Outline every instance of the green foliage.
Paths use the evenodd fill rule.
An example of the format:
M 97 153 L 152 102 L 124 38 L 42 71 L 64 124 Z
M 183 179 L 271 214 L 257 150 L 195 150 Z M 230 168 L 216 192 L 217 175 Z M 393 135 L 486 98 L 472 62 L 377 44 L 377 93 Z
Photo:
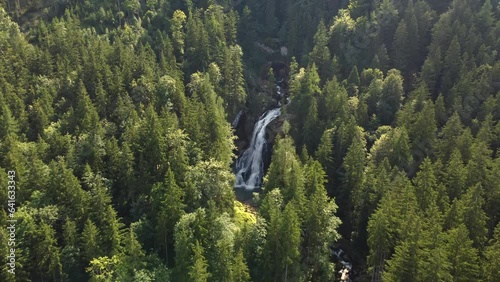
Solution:
M 485 281 L 494 281 L 500 278 L 499 265 L 500 261 L 499 260 L 498 255 L 500 251 L 499 247 L 500 241 L 500 228 L 498 224 L 495 229 L 493 238 L 491 239 L 488 247 L 486 247 L 485 254 L 485 259 L 484 261 L 485 265 L 484 270 L 485 268 Z
M 306 215 L 304 219 L 303 226 L 304 233 L 302 241 L 302 268 L 306 270 L 305 276 L 310 280 L 315 281 L 325 281 L 333 279 L 332 275 L 334 272 L 334 266 L 330 261 L 330 243 L 339 239 L 339 235 L 336 230 L 341 222 L 335 215 L 337 207 L 334 201 L 328 198 L 324 185 L 326 176 L 320 165 L 317 161 L 313 161 L 304 167 L 305 173 L 306 192 L 308 200 L 306 204 Z
M 399 108 L 403 98 L 403 80 L 401 76 L 399 71 L 393 69 L 389 71 L 387 76 L 384 80 L 381 93 L 379 102 L 377 104 L 377 115 L 380 120 L 381 124 L 391 124 L 394 118 L 395 113 Z
M 16 280 L 23 281 L 329 281 L 336 279 L 329 247 L 338 240 L 352 262 L 360 280 L 387 281 L 498 281 L 500 198 L 500 155 L 499 39 L 498 4 L 491 0 L 403 1 L 281 1 L 180 1 L 151 0 L 93 1 L 5 1 L 0 6 L 0 183 L 2 203 L 7 203 L 9 180 L 16 183 Z M 261 89 L 275 89 L 274 72 L 264 81 L 269 65 L 289 64 L 289 74 L 279 73 L 284 94 L 291 96 L 269 137 L 273 154 L 261 195 L 242 205 L 233 193 L 234 177 L 230 167 L 237 152 L 229 123 L 240 110 L 247 113 L 246 124 L 236 131 L 243 141 L 260 111 L 270 106 Z M 8 251 L 8 231 L 0 230 L 0 249 Z M 11 281 L 4 256 L 0 281 Z M 0 210 L 0 224 L 7 225 L 8 209 Z M 16 171 L 14 181 L 4 172 Z
M 224 67 L 222 73 L 224 78 L 223 82 L 224 86 L 221 95 L 225 101 L 227 110 L 229 117 L 234 117 L 244 104 L 247 94 L 245 88 L 245 81 L 243 75 L 242 50 L 239 45 L 230 46 L 225 56 Z
M 304 203 L 305 198 L 304 191 L 304 187 L 303 170 L 302 165 L 296 153 L 291 137 L 285 135 L 284 139 L 278 139 L 268 172 L 264 181 L 264 186 L 267 191 L 271 191 L 272 189 L 279 188 L 283 197 L 285 204 L 291 201 L 295 201 L 300 209 Z
M 82 248 L 84 257 L 89 263 L 92 259 L 100 257 L 99 236 L 99 232 L 95 224 L 92 221 L 88 220 L 85 223 L 82 233 Z
M 206 282 L 211 276 L 207 269 L 208 265 L 206 260 L 203 255 L 203 248 L 197 240 L 196 243 L 193 247 L 193 265 L 189 269 L 188 275 L 189 277 L 189 281 L 198 282 Z
M 327 45 L 330 38 L 328 31 L 323 20 L 321 20 L 317 28 L 316 34 L 314 36 L 314 46 L 312 50 L 309 55 L 309 59 L 310 63 L 314 63 L 318 68 L 318 72 L 323 82 L 331 78 L 332 69 L 331 60 L 331 55 Z
M 191 209 L 199 207 L 208 207 L 210 202 L 213 201 L 216 207 L 221 213 L 226 212 L 230 214 L 234 214 L 234 194 L 233 190 L 234 176 L 221 162 L 211 160 L 206 162 L 200 162 L 189 170 L 187 177 L 189 185 L 187 192 L 186 199 L 187 206 L 191 208 Z

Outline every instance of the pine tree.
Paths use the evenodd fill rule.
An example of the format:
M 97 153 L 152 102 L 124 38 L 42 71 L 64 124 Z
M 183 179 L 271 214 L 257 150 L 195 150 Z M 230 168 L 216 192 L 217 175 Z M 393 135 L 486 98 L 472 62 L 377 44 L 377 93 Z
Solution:
M 81 236 L 82 240 L 82 249 L 84 258 L 88 263 L 94 258 L 98 258 L 101 254 L 99 244 L 99 232 L 95 224 L 90 220 L 86 220 Z
M 290 113 L 294 113 L 294 117 L 291 121 L 292 129 L 292 135 L 297 142 L 297 146 L 301 147 L 304 144 L 302 131 L 304 128 L 304 123 L 313 100 L 317 94 L 321 93 L 320 84 L 320 79 L 318 74 L 316 65 L 313 63 L 307 70 L 301 69 L 290 82 L 290 91 L 292 102 L 290 106 Z
M 383 212 L 385 210 L 379 209 L 370 216 L 367 229 L 369 235 L 367 241 L 370 251 L 367 260 L 372 281 L 377 281 L 381 279 L 381 275 L 386 261 L 389 257 L 389 253 L 391 246 L 390 222 Z
M 448 195 L 451 201 L 452 200 L 461 196 L 465 189 L 466 174 L 467 172 L 462 160 L 462 156 L 459 150 L 455 149 L 451 155 L 450 159 L 448 163 L 445 168 L 445 178 L 444 182 L 446 186 L 448 191 Z
M 270 166 L 264 181 L 264 188 L 269 191 L 275 188 L 279 188 L 284 199 L 285 204 L 292 200 L 297 202 L 299 209 L 304 204 L 304 188 L 303 171 L 301 163 L 296 154 L 292 139 L 288 136 L 285 137 L 276 141 L 275 150 L 272 157 Z
M 426 212 L 431 206 L 436 205 L 437 197 L 437 182 L 436 178 L 434 174 L 434 168 L 429 158 L 425 158 L 423 162 L 420 167 L 420 170 L 414 180 L 416 194 L 418 203 L 421 211 Z
M 189 268 L 189 272 L 187 274 L 189 278 L 189 281 L 196 282 L 206 282 L 212 276 L 208 271 L 208 264 L 203 254 L 203 248 L 198 240 L 192 247 L 193 255 L 192 259 L 193 263 Z
M 300 222 L 293 203 L 288 203 L 283 212 L 279 210 L 272 213 L 268 225 L 268 234 L 266 242 L 264 258 L 265 264 L 265 277 L 275 280 L 286 280 L 290 277 L 299 277 L 300 273 L 299 257 L 300 253 L 299 249 L 300 241 Z
M 420 252 L 418 244 L 419 237 L 420 235 L 419 224 L 411 221 L 409 229 L 411 229 L 404 239 L 395 247 L 394 255 L 387 262 L 387 270 L 382 276 L 384 281 L 417 281 L 417 270 L 419 266 L 419 262 Z M 416 217 L 413 221 L 417 220 Z
M 477 248 L 482 249 L 486 242 L 488 230 L 486 224 L 488 219 L 483 209 L 484 203 L 483 193 L 483 188 L 481 184 L 477 184 L 473 187 L 470 187 L 460 200 L 460 212 L 463 219 L 463 222 L 469 231 L 468 233 L 471 239 L 474 243 L 474 247 Z
M 47 196 L 49 200 L 55 202 L 60 208 L 61 212 L 69 216 L 74 220 L 81 222 L 86 212 L 89 202 L 89 197 L 81 187 L 79 180 L 74 175 L 72 170 L 68 168 L 66 163 L 62 158 L 57 161 L 52 161 L 50 165 L 50 175 L 48 185 Z
M 301 240 L 300 235 L 300 225 L 299 218 L 293 205 L 294 204 L 289 203 L 285 208 L 279 232 L 281 236 L 277 238 L 283 238 L 281 245 L 280 253 L 282 254 L 281 266 L 280 271 L 281 269 L 285 281 L 290 277 L 300 277 L 300 271 L 298 266 L 299 254 L 300 256 L 299 245 Z
M 132 150 L 137 152 L 135 156 L 136 162 L 136 169 L 140 180 L 144 184 L 136 188 L 138 193 L 147 191 L 150 187 L 149 185 L 162 180 L 163 175 L 166 170 L 165 154 L 166 146 L 164 137 L 167 125 L 160 120 L 152 105 L 149 105 L 145 111 L 139 128 L 136 134 Z
M 328 281 L 333 279 L 334 267 L 329 260 L 330 253 L 329 244 L 340 237 L 336 230 L 340 224 L 340 220 L 334 215 L 337 207 L 333 201 L 328 198 L 324 184 L 326 175 L 317 161 L 311 161 L 305 168 L 305 176 L 306 190 L 308 198 L 303 226 L 303 241 L 301 249 L 302 256 L 301 260 L 306 273 L 307 280 L 316 281 Z
M 310 152 L 315 151 L 318 145 L 320 137 L 319 135 L 320 129 L 320 122 L 318 119 L 318 107 L 317 103 L 316 98 L 312 97 L 310 100 L 309 108 L 304 122 L 303 134 L 304 134 L 303 140 L 304 144 Z
M 38 231 L 36 235 L 37 239 L 37 243 L 34 247 L 34 255 L 37 261 L 37 267 L 40 274 L 42 278 L 46 275 L 50 275 L 54 282 L 57 278 L 57 277 L 61 277 L 62 273 L 61 255 L 59 247 L 57 245 L 57 241 L 55 237 L 55 232 L 53 228 L 49 225 L 44 222 L 41 222 L 38 228 Z
M 128 277 L 132 277 L 136 271 L 136 269 L 144 269 L 146 264 L 145 254 L 141 245 L 137 237 L 135 230 L 137 223 L 132 223 L 126 231 L 124 235 L 123 243 L 124 247 L 123 250 L 118 257 L 120 261 L 119 273 L 117 273 L 118 279 L 116 280 L 123 280 Z
M 425 82 L 431 93 L 436 94 L 440 89 L 440 84 L 441 72 L 443 68 L 442 63 L 441 51 L 441 47 L 437 47 L 437 49 L 433 49 L 431 50 L 422 67 L 422 71 L 421 75 L 424 82 Z
M 356 65 L 352 68 L 352 69 L 349 76 L 347 80 L 347 88 L 349 95 L 349 96 L 353 97 L 354 96 L 358 96 L 359 92 L 360 83 L 360 79 L 358 69 Z
M 345 171 L 344 188 L 350 196 L 350 205 L 352 210 L 359 210 L 361 206 L 363 195 L 362 188 L 365 176 L 364 172 L 366 163 L 366 141 L 364 138 L 364 133 L 360 127 L 356 133 L 344 159 L 342 166 Z
M 183 11 L 179 10 L 176 10 L 173 14 L 171 22 L 171 29 L 174 48 L 177 53 L 177 58 L 181 58 L 184 54 L 184 41 L 185 35 L 183 30 L 184 24 L 186 21 L 186 16 Z
M 490 241 L 488 246 L 486 248 L 484 254 L 485 258 L 483 264 L 484 262 L 484 277 L 485 281 L 489 282 L 498 281 L 500 278 L 500 256 L 497 254 L 500 254 L 500 224 L 497 225 L 494 231 L 493 237 Z
M 94 106 L 88 94 L 82 81 L 80 81 L 76 98 L 76 105 L 73 118 L 74 123 L 73 124 L 76 128 L 76 134 L 80 133 L 89 132 L 98 125 L 99 119 L 97 111 Z M 72 128 L 69 132 L 73 132 Z
M 249 270 L 247 264 L 243 255 L 242 249 L 238 250 L 234 257 L 234 259 L 232 269 L 232 275 L 231 280 L 233 281 L 237 281 L 246 282 L 251 281 L 250 278 Z
M 419 256 L 420 260 L 417 271 L 417 281 L 452 281 L 452 278 L 450 274 L 450 263 L 448 260 L 448 255 L 445 244 L 445 234 L 442 230 L 442 217 L 436 206 L 431 206 L 427 215 L 423 220 L 421 236 L 420 236 L 418 244 L 421 251 Z
M 168 265 L 169 252 L 168 248 L 171 243 L 172 245 L 173 234 L 175 225 L 184 214 L 185 204 L 183 203 L 184 193 L 176 183 L 173 172 L 169 168 L 166 174 L 164 182 L 155 184 L 152 189 L 152 194 L 154 198 L 153 203 L 153 209 L 156 215 L 156 234 L 159 245 L 165 249 L 164 255 Z
M 2 114 L 0 118 L 0 138 L 5 141 L 8 137 L 12 138 L 17 139 L 17 135 L 19 128 L 18 129 L 18 124 L 16 120 L 12 115 L 11 111 L 6 105 L 2 107 Z
M 455 112 L 448 120 L 445 125 L 442 129 L 439 135 L 440 139 L 436 145 L 437 149 L 436 155 L 444 162 L 448 161 L 453 151 L 457 146 L 457 141 L 463 132 L 463 126 L 460 120 L 459 114 Z M 464 158 L 464 156 L 461 157 Z
M 227 106 L 226 107 L 229 117 L 235 116 L 238 111 L 241 110 L 246 99 L 247 94 L 245 90 L 245 82 L 243 74 L 243 69 L 242 58 L 243 54 L 240 45 L 234 45 L 230 46 L 225 56 L 225 63 L 223 67 L 224 86 L 221 94 Z
M 490 0 L 486 0 L 481 8 L 481 10 L 479 11 L 477 19 L 478 23 L 478 29 L 484 33 L 482 34 L 486 33 L 485 31 L 489 30 L 495 21 L 494 13 L 494 9 L 492 5 Z
M 403 18 L 399 23 L 397 27 L 394 39 L 393 46 L 394 51 L 393 60 L 395 66 L 404 72 L 408 70 L 410 59 L 409 51 L 412 47 L 410 44 L 410 38 L 406 21 Z
M 206 155 L 206 159 L 212 158 L 222 162 L 225 164 L 230 164 L 232 157 L 232 150 L 234 146 L 232 132 L 229 124 L 226 120 L 226 114 L 222 104 L 223 102 L 221 98 L 217 96 L 207 74 L 196 73 L 192 75 L 191 82 L 188 86 L 192 89 L 194 97 L 202 102 L 206 115 L 204 116 L 194 112 L 193 115 L 201 117 L 201 125 L 204 126 L 203 132 L 200 133 L 200 139 L 193 139 L 202 146 L 201 147 Z M 195 137 L 190 135 L 191 139 Z
M 441 90 L 444 93 L 448 93 L 451 89 L 459 77 L 459 73 L 462 65 L 461 54 L 461 47 L 457 36 L 455 36 L 452 41 L 446 53 L 444 60 L 443 76 L 443 80 Z M 448 106 L 454 105 L 453 97 L 449 96 L 445 96 L 445 101 Z
M 185 73 L 189 74 L 205 68 L 209 65 L 211 55 L 209 45 L 209 39 L 210 37 L 201 18 L 201 10 L 195 10 L 190 13 L 186 23 L 185 51 L 186 63 Z
M 322 166 L 324 171 L 329 172 L 330 172 L 331 169 L 333 164 L 332 162 L 333 148 L 333 129 L 328 129 L 324 131 L 322 136 L 320 140 L 320 145 L 319 143 L 318 148 L 315 154 L 316 159 L 320 162 Z
M 450 263 L 450 273 L 454 280 L 455 281 L 476 281 L 479 277 L 479 263 L 478 250 L 472 247 L 473 242 L 468 238 L 468 231 L 464 224 L 459 224 L 457 227 L 448 231 L 446 237 L 446 249 Z
M 438 128 L 442 128 L 445 124 L 447 120 L 448 116 L 447 117 L 447 112 L 445 107 L 443 95 L 440 94 L 436 100 L 435 103 L 435 113 L 436 121 Z
M 318 68 L 318 73 L 320 74 L 321 80 L 324 83 L 327 79 L 331 78 L 332 70 L 331 59 L 331 55 L 327 45 L 330 38 L 327 29 L 322 18 L 319 24 L 316 32 L 314 36 L 314 46 L 312 50 L 309 54 L 309 63 L 314 63 Z
M 75 222 L 70 219 L 67 219 L 63 226 L 63 247 L 61 253 L 61 257 L 62 269 L 64 270 L 64 274 L 68 274 L 68 279 L 81 279 L 80 256 L 80 250 L 78 242 L 78 237 L 77 228 Z

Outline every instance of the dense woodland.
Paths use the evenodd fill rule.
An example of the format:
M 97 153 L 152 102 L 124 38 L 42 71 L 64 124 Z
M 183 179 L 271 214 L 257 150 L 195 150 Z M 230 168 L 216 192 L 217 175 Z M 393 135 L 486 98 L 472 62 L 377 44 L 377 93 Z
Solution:
M 353 0 L 349 1 L 299 0 L 50 0 L 6 1 L 0 6 L 0 200 L 4 208 L 0 212 L 0 281 L 339 281 L 338 266 L 330 248 L 341 245 L 354 266 L 351 278 L 355 281 L 500 281 L 500 6 L 496 0 Z M 230 122 L 241 109 L 259 116 L 269 105 L 273 73 L 261 68 L 274 59 L 289 65 L 287 80 L 291 102 L 282 108 L 284 124 L 274 146 L 272 158 L 261 192 L 243 204 L 235 198 L 233 165 L 237 152 Z M 16 171 L 16 276 L 7 272 L 7 187 L 9 170 Z M 288 48 L 286 56 L 264 50 L 279 50 L 282 45 Z

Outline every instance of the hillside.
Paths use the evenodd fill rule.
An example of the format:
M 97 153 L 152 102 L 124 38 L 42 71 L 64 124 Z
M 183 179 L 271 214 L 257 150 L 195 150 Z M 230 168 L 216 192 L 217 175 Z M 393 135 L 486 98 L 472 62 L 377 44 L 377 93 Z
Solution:
M 0 199 L 4 208 L 0 210 L 0 281 L 319 281 L 500 281 L 500 4 L 490 0 L 361 0 L 339 1 L 313 0 L 74 0 L 34 1 L 8 0 L 0 3 Z

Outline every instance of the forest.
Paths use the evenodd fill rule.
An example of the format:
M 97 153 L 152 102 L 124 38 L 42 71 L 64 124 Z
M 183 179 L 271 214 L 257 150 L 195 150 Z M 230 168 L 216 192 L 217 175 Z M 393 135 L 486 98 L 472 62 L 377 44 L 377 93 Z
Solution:
M 500 2 L 492 0 L 6 0 L 0 2 L 0 204 L 0 281 L 244 282 L 355 281 L 394 281 L 499 282 L 500 278 Z M 253 173 L 253 186 L 239 185 Z M 253 157 L 254 163 L 242 168 Z

